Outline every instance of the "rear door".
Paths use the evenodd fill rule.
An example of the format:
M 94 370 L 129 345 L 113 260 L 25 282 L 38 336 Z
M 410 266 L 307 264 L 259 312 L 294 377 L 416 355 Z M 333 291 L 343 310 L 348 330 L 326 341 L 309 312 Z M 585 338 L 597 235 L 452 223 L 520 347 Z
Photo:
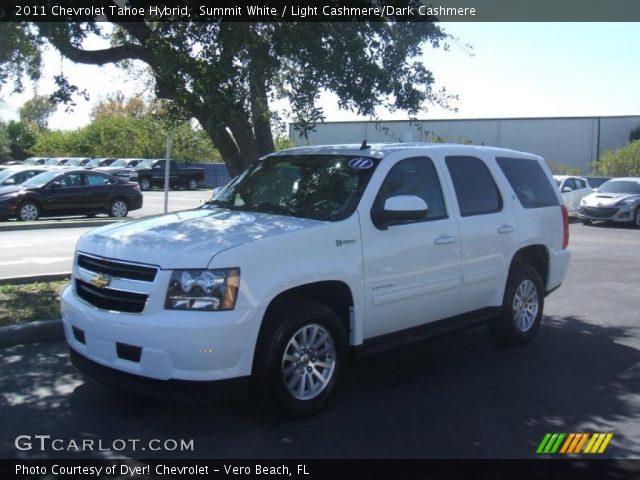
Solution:
M 462 281 L 460 300 L 460 307 L 465 312 L 481 309 L 490 306 L 495 306 L 497 293 L 502 291 L 513 250 L 517 242 L 517 228 L 514 213 L 510 202 L 504 201 L 504 193 L 499 188 L 492 171 L 491 158 L 484 152 L 474 152 L 474 155 L 448 155 L 444 159 L 456 202 L 454 214 L 459 219 Z
M 460 284 L 460 246 L 457 220 L 450 213 L 451 206 L 442 183 L 440 167 L 426 156 L 417 156 L 384 163 L 378 167 L 375 178 L 381 179 L 377 185 L 372 181 L 358 210 L 361 224 L 363 248 L 365 291 L 365 313 L 364 338 L 369 338 L 401 330 L 457 314 Z M 428 214 L 425 219 L 387 224 L 383 227 L 374 225 L 372 214 L 375 210 L 383 207 L 386 199 L 399 195 L 414 195 L 423 199 L 428 205 Z
M 84 197 L 89 208 L 99 210 L 103 210 L 108 208 L 109 198 L 111 189 L 114 182 L 112 179 L 104 175 L 97 173 L 85 173 L 86 181 L 86 185 Z

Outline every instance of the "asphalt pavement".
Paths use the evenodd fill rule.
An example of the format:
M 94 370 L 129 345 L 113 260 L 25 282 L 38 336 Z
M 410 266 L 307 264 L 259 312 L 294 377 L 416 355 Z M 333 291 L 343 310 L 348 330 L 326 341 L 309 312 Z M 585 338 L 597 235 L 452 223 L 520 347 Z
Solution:
M 571 224 L 572 264 L 564 285 L 547 299 L 544 320 L 534 342 L 522 348 L 497 348 L 482 328 L 366 358 L 350 367 L 334 402 L 326 411 L 310 419 L 293 422 L 260 410 L 260 399 L 225 403 L 178 404 L 125 393 L 85 380 L 69 363 L 65 343 L 60 341 L 0 349 L 0 457 L 7 458 L 271 458 L 531 458 L 546 432 L 610 432 L 614 435 L 602 458 L 640 458 L 640 295 L 640 230 L 627 227 L 589 227 Z M 64 441 L 89 439 L 110 447 L 117 440 L 137 440 L 121 451 L 110 449 L 90 452 L 57 451 L 33 441 L 33 449 L 17 450 L 14 440 L 20 435 L 47 435 Z M 193 450 L 151 451 L 146 447 L 152 440 L 192 442 Z
M 0 279 L 9 277 L 34 275 L 46 273 L 70 272 L 76 243 L 80 236 L 95 227 L 61 228 L 52 224 L 52 228 L 27 230 L 5 231 L 0 232 Z M 196 208 L 211 197 L 211 190 L 185 191 L 169 191 L 169 211 L 175 211 Z M 164 213 L 164 193 L 160 191 L 146 191 L 144 195 L 143 209 L 130 212 L 129 218 L 133 219 Z M 77 221 L 80 217 L 59 219 L 60 227 L 67 227 Z M 1 222 L 13 227 L 15 222 Z M 32 222 L 36 225 L 41 222 Z

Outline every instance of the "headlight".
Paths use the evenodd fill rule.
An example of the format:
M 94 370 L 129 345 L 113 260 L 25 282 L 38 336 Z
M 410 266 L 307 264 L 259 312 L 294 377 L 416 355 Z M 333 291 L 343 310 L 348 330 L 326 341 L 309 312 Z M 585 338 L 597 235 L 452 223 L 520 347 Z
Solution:
M 634 204 L 635 203 L 635 199 L 625 199 L 616 203 L 616 206 L 629 206 Z
M 237 267 L 228 269 L 202 270 L 174 270 L 169 283 L 165 305 L 165 309 L 207 311 L 217 311 L 232 310 L 235 305 L 240 277 L 240 271 Z

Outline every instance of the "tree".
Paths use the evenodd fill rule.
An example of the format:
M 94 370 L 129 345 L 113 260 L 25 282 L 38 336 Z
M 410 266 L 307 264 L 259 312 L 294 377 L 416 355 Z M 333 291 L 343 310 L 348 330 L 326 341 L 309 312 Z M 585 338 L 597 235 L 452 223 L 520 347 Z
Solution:
M 26 122 L 17 122 L 12 120 L 7 123 L 6 130 L 6 134 L 8 138 L 11 156 L 15 159 L 24 159 L 29 155 L 36 142 L 37 133 L 33 126 Z
M 592 162 L 592 174 L 613 177 L 636 177 L 640 176 L 640 140 L 635 140 L 624 147 L 613 151 L 605 151 L 601 156 L 599 160 Z
M 19 109 L 20 119 L 22 122 L 33 123 L 40 129 L 46 129 L 47 127 L 49 118 L 56 111 L 56 105 L 51 101 L 49 96 L 38 95 L 36 94 L 31 99 L 26 101 Z
M 273 115 L 269 108 L 270 100 L 288 98 L 302 135 L 312 129 L 314 123 L 323 120 L 323 109 L 317 102 L 323 89 L 337 93 L 340 107 L 374 118 L 379 107 L 405 111 L 413 117 L 433 103 L 448 107 L 452 95 L 433 89 L 434 75 L 417 59 L 426 43 L 436 47 L 444 45 L 448 37 L 434 22 L 305 22 L 301 23 L 183 22 L 143 22 L 114 22 L 111 29 L 106 23 L 55 22 L 34 24 L 39 34 L 69 59 L 78 63 L 99 65 L 138 61 L 147 65 L 154 78 L 157 97 L 170 100 L 197 120 L 213 141 L 234 175 L 261 156 L 274 150 L 271 126 Z M 95 50 L 83 49 L 83 41 L 94 34 L 110 41 L 111 47 Z M 63 76 L 57 76 L 59 100 L 69 101 L 77 88 L 69 84 Z M 144 7 L 148 2 L 130 0 L 129 7 Z M 186 1 L 195 11 L 199 8 L 195 3 Z M 26 31 L 33 27 L 24 25 Z

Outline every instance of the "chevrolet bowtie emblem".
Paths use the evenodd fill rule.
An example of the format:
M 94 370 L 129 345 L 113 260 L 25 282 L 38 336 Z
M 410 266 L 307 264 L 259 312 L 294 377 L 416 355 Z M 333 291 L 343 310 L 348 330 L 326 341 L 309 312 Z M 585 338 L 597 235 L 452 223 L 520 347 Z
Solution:
M 93 276 L 90 281 L 91 284 L 98 288 L 104 288 L 106 287 L 110 284 L 111 278 L 110 276 L 102 274 L 96 274 L 98 275 Z

